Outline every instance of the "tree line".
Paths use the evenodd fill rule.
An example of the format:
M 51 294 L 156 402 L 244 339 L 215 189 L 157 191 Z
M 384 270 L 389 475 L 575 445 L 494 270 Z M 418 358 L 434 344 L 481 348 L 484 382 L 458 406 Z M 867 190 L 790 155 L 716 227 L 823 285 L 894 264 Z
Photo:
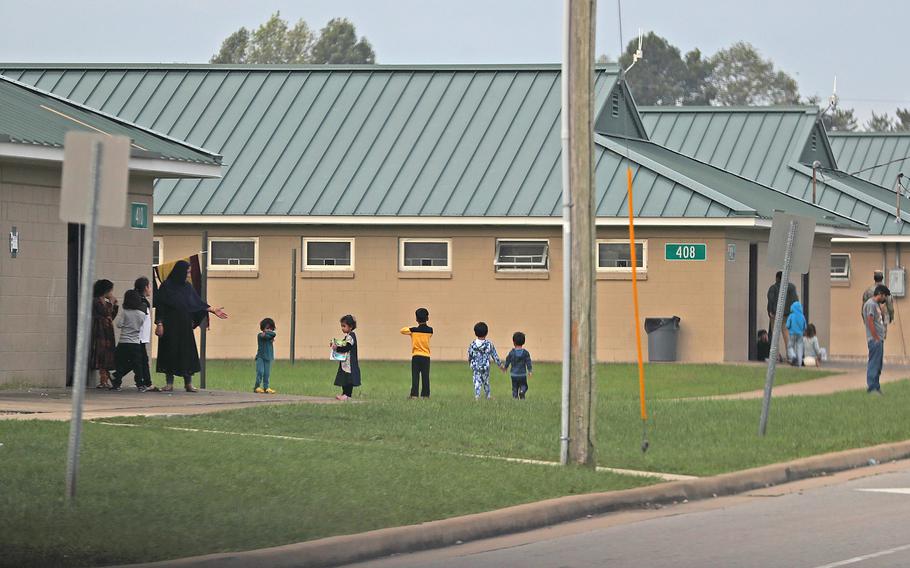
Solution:
M 697 47 L 684 54 L 679 48 L 652 31 L 643 37 L 644 57 L 626 77 L 640 105 L 696 105 L 737 106 L 804 104 L 826 106 L 819 96 L 801 97 L 796 80 L 786 72 L 776 68 L 772 60 L 763 58 L 756 48 L 747 42 L 738 42 L 707 57 Z M 252 32 L 243 26 L 228 36 L 210 62 L 229 64 L 374 64 L 377 56 L 366 37 L 358 37 L 354 24 L 346 18 L 334 18 L 316 33 L 303 18 L 292 26 L 277 12 Z M 873 113 L 863 126 L 866 131 L 894 132 L 910 131 L 910 108 L 896 108 L 895 116 Z M 860 128 L 853 108 L 838 107 L 827 111 L 823 117 L 826 128 L 833 131 L 854 131 Z M 637 38 L 629 43 L 618 60 L 623 69 L 631 66 L 638 43 Z M 598 62 L 609 62 L 607 56 L 600 56 Z
M 754 46 L 746 42 L 738 42 L 707 57 L 697 48 L 683 54 L 679 48 L 653 32 L 649 32 L 642 41 L 644 55 L 627 77 L 637 103 L 643 105 L 696 105 L 737 106 L 807 104 L 826 106 L 818 96 L 800 97 L 797 80 L 784 71 L 777 69 L 771 60 L 763 58 Z M 870 131 L 910 131 L 910 109 L 897 108 L 894 119 L 886 113 L 880 115 L 873 112 L 871 117 L 864 125 L 864 129 Z M 837 131 L 854 131 L 860 127 L 854 109 L 839 107 L 825 113 L 823 120 L 827 129 Z M 619 59 L 619 64 L 624 68 L 628 68 L 638 47 L 638 37 L 629 42 Z M 599 61 L 608 63 L 608 58 L 602 55 Z

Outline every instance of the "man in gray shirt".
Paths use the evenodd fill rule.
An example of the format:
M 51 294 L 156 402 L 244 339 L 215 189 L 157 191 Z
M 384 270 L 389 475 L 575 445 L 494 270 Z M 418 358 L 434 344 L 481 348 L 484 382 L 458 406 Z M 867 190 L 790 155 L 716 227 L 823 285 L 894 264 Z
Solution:
M 882 306 L 883 310 L 883 321 L 885 328 L 885 334 L 883 335 L 883 339 L 887 339 L 887 329 L 889 324 L 894 321 L 894 313 L 893 300 L 891 296 L 888 296 Z M 877 286 L 883 284 L 884 275 L 882 271 L 875 270 L 873 274 L 874 283 L 868 288 L 864 292 L 862 300 L 863 304 L 874 295 L 874 291 Z
M 880 284 L 875 287 L 873 294 L 863 305 L 862 314 L 866 335 L 868 350 L 867 377 L 867 392 L 881 394 L 881 390 L 879 381 L 883 363 L 883 342 L 885 331 L 885 326 L 882 314 L 882 305 L 891 294 L 889 289 L 885 286 Z

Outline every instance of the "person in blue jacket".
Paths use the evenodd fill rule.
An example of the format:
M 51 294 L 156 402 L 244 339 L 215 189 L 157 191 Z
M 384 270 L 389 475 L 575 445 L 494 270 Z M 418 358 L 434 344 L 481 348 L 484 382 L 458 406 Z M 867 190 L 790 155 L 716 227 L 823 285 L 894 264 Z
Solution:
M 789 334 L 788 343 L 788 356 L 792 366 L 802 366 L 804 350 L 803 337 L 807 324 L 800 301 L 794 301 L 790 307 L 790 313 L 786 321 L 786 327 Z

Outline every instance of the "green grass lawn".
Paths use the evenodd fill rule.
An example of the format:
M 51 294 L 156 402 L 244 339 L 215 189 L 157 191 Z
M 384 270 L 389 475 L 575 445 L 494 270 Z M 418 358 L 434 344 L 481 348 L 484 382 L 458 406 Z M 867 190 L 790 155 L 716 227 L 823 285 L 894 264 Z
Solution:
M 658 399 L 709 396 L 759 390 L 764 386 L 766 366 L 753 365 L 678 364 L 645 364 L 647 399 Z M 322 360 L 299 362 L 294 366 L 285 361 L 274 361 L 270 385 L 281 393 L 333 396 L 341 391 L 333 385 L 337 363 Z M 363 387 L 355 392 L 355 397 L 372 400 L 389 400 L 406 397 L 410 388 L 410 362 L 368 361 L 362 363 Z M 461 401 L 473 398 L 472 375 L 466 363 L 454 362 L 432 362 L 432 397 Z M 207 389 L 251 391 L 255 381 L 255 368 L 252 361 L 242 360 L 209 361 L 207 369 Z M 637 366 L 632 364 L 602 364 L 596 369 L 600 394 L 612 399 L 638 398 L 639 389 Z M 558 397 L 561 389 L 561 365 L 553 363 L 536 363 L 528 397 L 532 399 Z M 830 370 L 798 369 L 782 365 L 777 368 L 775 384 L 780 385 L 823 377 L 831 374 Z M 494 369 L 491 379 L 494 397 L 511 398 L 511 385 L 508 375 Z
M 435 363 L 433 369 L 433 399 L 408 401 L 409 380 L 407 363 L 369 362 L 364 364 L 364 387 L 354 392 L 361 404 L 270 406 L 188 417 L 124 418 L 109 420 L 139 427 L 86 424 L 78 507 L 68 512 L 62 504 L 66 423 L 0 421 L 0 565 L 80 565 L 131 562 L 261 547 L 449 517 L 568 494 L 629 488 L 653 481 L 579 469 L 541 466 L 464 457 L 460 453 L 558 460 L 560 378 L 558 365 L 538 365 L 527 401 L 512 401 L 507 377 L 494 375 L 494 400 L 474 402 L 470 377 L 462 364 Z M 884 398 L 855 393 L 774 400 L 767 438 L 756 436 L 761 401 L 678 400 L 687 397 L 761 389 L 764 368 L 699 365 L 654 365 L 648 367 L 651 451 L 641 455 L 636 369 L 626 364 L 599 368 L 596 449 L 599 464 L 634 469 L 706 475 L 830 451 L 908 438 L 905 409 L 910 401 L 910 383 L 888 385 Z M 331 362 L 277 363 L 272 384 L 281 393 L 335 395 Z M 252 387 L 250 362 L 210 362 L 208 387 L 247 390 Z M 295 436 L 308 440 L 287 440 L 171 430 L 167 427 Z M 813 371 L 782 368 L 777 384 L 821 376 Z

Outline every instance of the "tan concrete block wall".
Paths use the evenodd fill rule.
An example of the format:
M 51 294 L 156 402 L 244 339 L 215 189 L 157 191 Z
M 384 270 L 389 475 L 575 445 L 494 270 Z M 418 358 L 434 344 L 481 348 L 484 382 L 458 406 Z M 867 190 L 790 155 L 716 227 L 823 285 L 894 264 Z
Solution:
M 59 189 L 30 183 L 41 182 L 47 175 L 39 170 L 32 177 L 24 170 L 0 164 L 0 233 L 3 241 L 0 250 L 0 329 L 0 383 L 24 382 L 41 385 L 61 385 L 65 380 L 66 350 L 66 288 L 67 228 L 59 219 Z M 8 235 L 13 226 L 19 231 L 20 249 L 17 258 L 10 258 Z
M 865 333 L 860 313 L 863 292 L 874 283 L 872 275 L 875 270 L 890 269 L 897 264 L 897 245 L 893 243 L 883 245 L 879 243 L 833 243 L 832 252 L 839 253 L 847 253 L 851 255 L 851 277 L 848 282 L 838 281 L 831 282 L 832 327 L 831 334 L 831 354 L 836 357 L 863 358 L 867 356 Z M 910 312 L 910 299 L 905 298 L 894 298 L 895 320 L 889 327 L 885 347 L 885 357 L 891 360 L 910 359 L 910 323 L 903 321 Z M 907 253 L 906 247 L 901 248 L 902 255 Z M 885 285 L 889 284 L 886 276 Z
M 363 358 L 408 359 L 409 342 L 397 330 L 413 323 L 415 307 L 428 306 L 434 328 L 433 355 L 437 359 L 462 360 L 475 322 L 482 319 L 491 326 L 491 338 L 501 351 L 509 350 L 512 331 L 521 330 L 528 334 L 528 347 L 539 360 L 559 360 L 562 342 L 561 234 L 558 228 L 529 229 L 445 228 L 342 228 L 222 227 L 210 230 L 210 236 L 259 236 L 259 271 L 255 278 L 209 277 L 209 303 L 224 305 L 231 319 L 213 322 L 208 338 L 209 358 L 253 358 L 259 319 L 268 316 L 275 319 L 279 331 L 275 354 L 282 359 L 289 354 L 290 250 L 301 246 L 301 237 L 355 237 L 355 278 L 298 278 L 297 358 L 327 358 L 327 341 L 338 334 L 338 317 L 350 312 L 358 318 Z M 683 361 L 720 361 L 725 358 L 724 292 L 726 240 L 721 229 L 712 232 L 641 228 L 636 235 L 649 240 L 649 278 L 640 282 L 641 317 L 678 315 L 683 319 L 679 355 Z M 599 280 L 598 285 L 598 357 L 604 361 L 635 359 L 630 280 Z M 550 271 L 548 279 L 500 279 L 492 267 L 496 238 L 548 238 L 550 242 Z M 410 279 L 398 277 L 398 237 L 452 237 L 453 269 L 451 278 Z M 156 235 L 162 238 L 166 261 L 198 252 L 201 244 L 199 230 L 159 225 Z M 708 262 L 664 262 L 665 242 L 707 242 Z M 626 232 L 601 228 L 598 238 L 624 238 Z M 642 334 L 647 358 L 647 335 Z
M 0 383 L 25 382 L 38 385 L 61 386 L 65 385 L 67 289 L 67 224 L 59 220 L 59 169 L 7 164 L 0 164 L 0 229 L 4 242 L 0 255 L 0 340 Z M 150 273 L 152 230 L 111 229 L 102 228 L 99 233 L 97 277 L 114 280 L 119 297 L 137 275 Z M 129 201 L 142 201 L 151 205 L 152 185 L 149 179 L 131 179 Z M 11 227 L 16 225 L 20 236 L 20 254 L 14 259 L 10 257 L 7 238 Z

